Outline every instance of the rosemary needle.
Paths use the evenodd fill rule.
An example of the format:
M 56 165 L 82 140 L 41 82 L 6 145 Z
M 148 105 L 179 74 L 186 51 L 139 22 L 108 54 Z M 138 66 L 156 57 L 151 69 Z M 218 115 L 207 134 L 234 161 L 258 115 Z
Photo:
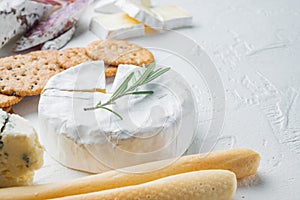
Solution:
M 121 119 L 122 120 L 123 119 L 121 115 L 115 111 L 105 106 L 110 105 L 117 103 L 115 101 L 120 98 L 127 95 L 146 95 L 155 93 L 152 91 L 135 91 L 137 88 L 141 86 L 149 83 L 163 74 L 170 70 L 170 68 L 160 68 L 156 70 L 155 69 L 155 63 L 151 63 L 143 73 L 136 79 L 134 76 L 134 72 L 130 73 L 129 75 L 120 85 L 114 92 L 107 102 L 103 103 L 101 101 L 97 103 L 95 107 L 85 108 L 84 107 L 84 111 L 99 109 L 104 109 L 111 112 Z M 129 83 L 132 79 L 133 83 L 129 87 Z

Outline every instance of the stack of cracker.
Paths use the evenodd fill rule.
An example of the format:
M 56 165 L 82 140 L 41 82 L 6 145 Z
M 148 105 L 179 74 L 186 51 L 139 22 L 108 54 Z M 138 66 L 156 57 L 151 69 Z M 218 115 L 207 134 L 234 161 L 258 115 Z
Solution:
M 140 66 L 143 64 L 148 65 L 155 59 L 150 51 L 137 45 L 125 41 L 115 40 L 100 40 L 90 43 L 87 48 L 68 48 L 60 51 L 58 50 L 45 50 L 37 51 L 26 54 L 0 58 L 0 106 L 3 110 L 10 111 L 11 106 L 21 101 L 23 97 L 30 96 L 39 95 L 50 78 L 56 74 L 61 72 L 69 68 L 88 61 L 95 60 L 103 60 L 106 65 L 106 76 L 115 76 L 119 64 L 132 64 Z

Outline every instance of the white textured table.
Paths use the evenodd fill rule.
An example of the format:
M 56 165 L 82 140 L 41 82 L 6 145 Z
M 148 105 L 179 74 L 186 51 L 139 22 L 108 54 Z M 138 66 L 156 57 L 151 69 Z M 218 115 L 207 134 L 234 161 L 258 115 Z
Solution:
M 254 185 L 247 187 L 239 187 L 235 199 L 299 199 L 300 175 L 300 101 L 299 97 L 300 87 L 300 20 L 300 2 L 296 0 L 292 1 L 288 0 L 266 0 L 262 1 L 258 0 L 251 1 L 241 0 L 222 1 L 210 0 L 195 0 L 193 1 L 175 1 L 180 5 L 192 12 L 195 17 L 196 28 L 179 31 L 196 40 L 207 52 L 217 67 L 222 78 L 226 94 L 226 117 L 223 131 L 223 135 L 233 137 L 233 147 L 248 147 L 260 152 L 262 159 L 258 175 L 259 179 Z
M 299 0 L 255 0 L 251 1 L 241 0 L 220 1 L 214 0 L 187 0 L 183 1 L 166 0 L 162 1 L 154 1 L 154 5 L 178 4 L 193 14 L 195 27 L 191 28 L 178 30 L 178 32 L 195 40 L 208 54 L 217 67 L 224 85 L 226 97 L 226 114 L 222 136 L 215 148 L 247 147 L 256 150 L 261 154 L 262 158 L 257 178 L 254 182 L 246 186 L 240 185 L 234 199 L 285 199 L 294 200 L 299 199 L 300 175 L 300 102 L 299 98 L 300 84 L 300 4 Z M 46 155 L 45 166 L 36 173 L 35 183 L 41 183 L 58 181 L 86 175 L 85 173 L 78 172 L 67 169 L 55 162 Z M 98 39 L 91 33 L 86 31 L 91 15 L 90 8 L 84 15 L 80 22 L 75 38 L 67 46 L 84 46 L 91 41 Z M 37 126 L 36 116 L 38 98 L 27 98 L 21 103 L 13 108 L 16 112 L 24 115 Z

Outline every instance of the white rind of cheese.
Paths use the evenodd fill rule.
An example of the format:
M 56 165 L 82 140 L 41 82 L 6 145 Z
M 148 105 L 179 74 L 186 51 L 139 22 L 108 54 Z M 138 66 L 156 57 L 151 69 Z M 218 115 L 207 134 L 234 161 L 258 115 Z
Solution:
M 0 111 L 0 129 L 1 131 L 5 123 L 7 118 L 8 118 L 8 113 L 4 112 L 1 108 Z
M 77 66 L 79 67 L 73 67 L 58 74 L 50 79 L 45 87 L 45 89 L 52 89 L 70 91 L 75 90 L 82 91 L 105 90 L 105 75 L 104 70 L 105 66 L 103 61 L 91 61 L 87 63 L 89 64 L 81 64 Z M 90 66 L 88 71 L 83 67 L 81 67 L 86 65 Z
M 151 8 L 138 3 L 132 0 L 120 0 L 115 3 L 125 12 L 130 16 L 147 25 L 153 28 L 161 31 L 165 29 L 172 29 L 192 26 L 192 16 L 180 7 L 174 5 L 162 7 Z
M 118 0 L 115 4 L 119 7 L 126 13 L 131 17 L 153 28 L 158 29 L 162 29 L 163 27 L 163 18 L 162 18 L 151 11 L 151 8 L 148 7 L 131 0 Z
M 42 140 L 47 151 L 57 160 L 67 167 L 95 173 L 105 171 L 112 168 L 120 168 L 156 160 L 171 158 L 183 153 L 189 145 L 193 137 L 193 123 L 195 119 L 195 108 L 191 92 L 182 79 L 176 72 L 171 70 L 157 79 L 143 87 L 139 90 L 153 90 L 154 94 L 149 95 L 127 96 L 119 99 L 115 105 L 109 107 L 123 116 L 123 121 L 110 112 L 103 109 L 99 109 L 92 111 L 84 111 L 83 108 L 95 106 L 100 100 L 104 102 L 112 95 L 99 92 L 83 92 L 80 90 L 67 91 L 66 88 L 53 89 L 52 83 L 47 84 L 41 96 L 39 106 L 39 117 L 40 127 L 43 132 Z M 113 86 L 113 91 L 132 71 L 137 75 L 146 69 L 131 65 L 120 65 Z M 94 73 L 89 62 L 73 68 L 82 68 L 87 72 Z M 67 75 L 69 70 L 65 70 L 64 76 L 76 79 L 73 72 Z M 67 77 L 64 82 L 59 82 L 62 86 L 71 81 Z M 177 133 L 184 128 L 184 132 Z M 57 78 L 54 75 L 52 82 Z M 63 80 L 62 74 L 59 79 Z M 97 82 L 96 76 L 94 81 Z M 79 76 L 78 80 L 82 80 Z M 50 89 L 47 88 L 51 85 Z
M 172 6 L 158 7 L 152 8 L 151 11 L 162 18 L 163 20 L 163 29 L 174 29 L 179 28 L 188 27 L 192 26 L 192 16 L 180 7 L 174 5 L 170 5 Z
M 38 140 L 37 134 L 34 128 L 30 125 L 28 121 L 15 114 L 10 115 L 6 113 L 0 109 L 0 125 L 1 129 L 0 138 L 0 187 L 18 186 L 23 185 L 28 185 L 32 183 L 33 179 L 34 171 L 40 168 L 43 164 L 43 149 Z
M 103 0 L 99 2 L 98 2 L 95 7 L 95 12 L 103 13 L 108 14 L 118 13 L 122 11 L 120 8 L 115 5 L 115 2 L 118 0 Z
M 103 0 L 99 2 L 98 2 L 95 7 L 96 7 L 95 10 L 96 12 L 108 14 L 119 13 L 123 11 L 117 6 L 114 4 L 119 0 Z M 151 7 L 151 1 L 149 0 L 135 0 L 133 1 L 139 4 L 143 5 L 147 7 Z
M 143 36 L 145 35 L 145 30 L 144 25 L 140 22 L 132 18 L 125 13 L 118 13 L 116 14 L 100 14 L 95 17 L 92 18 L 90 25 L 90 30 L 96 35 L 100 38 L 104 39 L 108 38 L 113 39 L 124 39 Z

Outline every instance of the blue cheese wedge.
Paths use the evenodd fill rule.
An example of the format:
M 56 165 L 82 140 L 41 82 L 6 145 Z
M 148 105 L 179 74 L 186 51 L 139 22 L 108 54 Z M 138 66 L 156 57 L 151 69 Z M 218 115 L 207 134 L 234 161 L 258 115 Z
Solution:
M 39 102 L 39 120 L 40 128 L 43 133 L 41 138 L 46 149 L 54 158 L 67 167 L 95 173 L 102 172 L 114 168 L 120 168 L 152 161 L 176 157 L 184 153 L 192 141 L 196 119 L 196 110 L 191 91 L 187 84 L 180 74 L 172 70 L 152 82 L 141 87 L 140 90 L 150 90 L 155 92 L 150 95 L 128 95 L 117 100 L 115 104 L 109 107 L 120 114 L 124 118 L 121 120 L 112 113 L 103 109 L 98 109 L 84 112 L 84 108 L 94 107 L 99 101 L 104 102 L 108 100 L 112 94 L 109 90 L 105 93 L 89 90 L 81 90 L 89 86 L 92 90 L 99 83 L 99 79 L 106 79 L 103 75 L 104 68 L 96 70 L 92 63 L 83 63 L 51 78 L 45 87 Z M 113 83 L 111 91 L 115 91 L 128 75 L 133 72 L 137 79 L 145 69 L 134 65 L 119 65 L 117 74 Z M 85 77 L 89 74 L 89 82 L 95 85 L 87 85 Z M 85 72 L 83 73 L 74 73 L 74 70 Z
M 37 134 L 34 128 L 30 125 L 28 121 L 15 114 L 9 114 L 5 112 L 0 109 L 0 126 L 1 130 L 0 137 L 0 187 L 18 186 L 23 185 L 28 185 L 32 183 L 33 179 L 34 171 L 40 168 L 43 164 L 43 149 L 38 140 Z
M 145 35 L 145 32 L 144 25 L 140 22 L 129 16 L 125 13 L 118 13 L 114 14 L 100 14 L 95 17 L 92 18 L 90 26 L 90 30 L 96 35 L 100 38 L 105 39 L 109 38 L 112 39 L 125 39 L 135 37 L 139 37 Z
M 192 25 L 192 15 L 191 15 L 180 7 L 174 5 L 162 7 L 151 8 L 142 4 L 138 3 L 133 0 L 120 0 L 116 2 L 117 7 L 118 6 L 131 17 L 134 18 L 152 28 L 159 30 L 180 28 L 187 27 Z

